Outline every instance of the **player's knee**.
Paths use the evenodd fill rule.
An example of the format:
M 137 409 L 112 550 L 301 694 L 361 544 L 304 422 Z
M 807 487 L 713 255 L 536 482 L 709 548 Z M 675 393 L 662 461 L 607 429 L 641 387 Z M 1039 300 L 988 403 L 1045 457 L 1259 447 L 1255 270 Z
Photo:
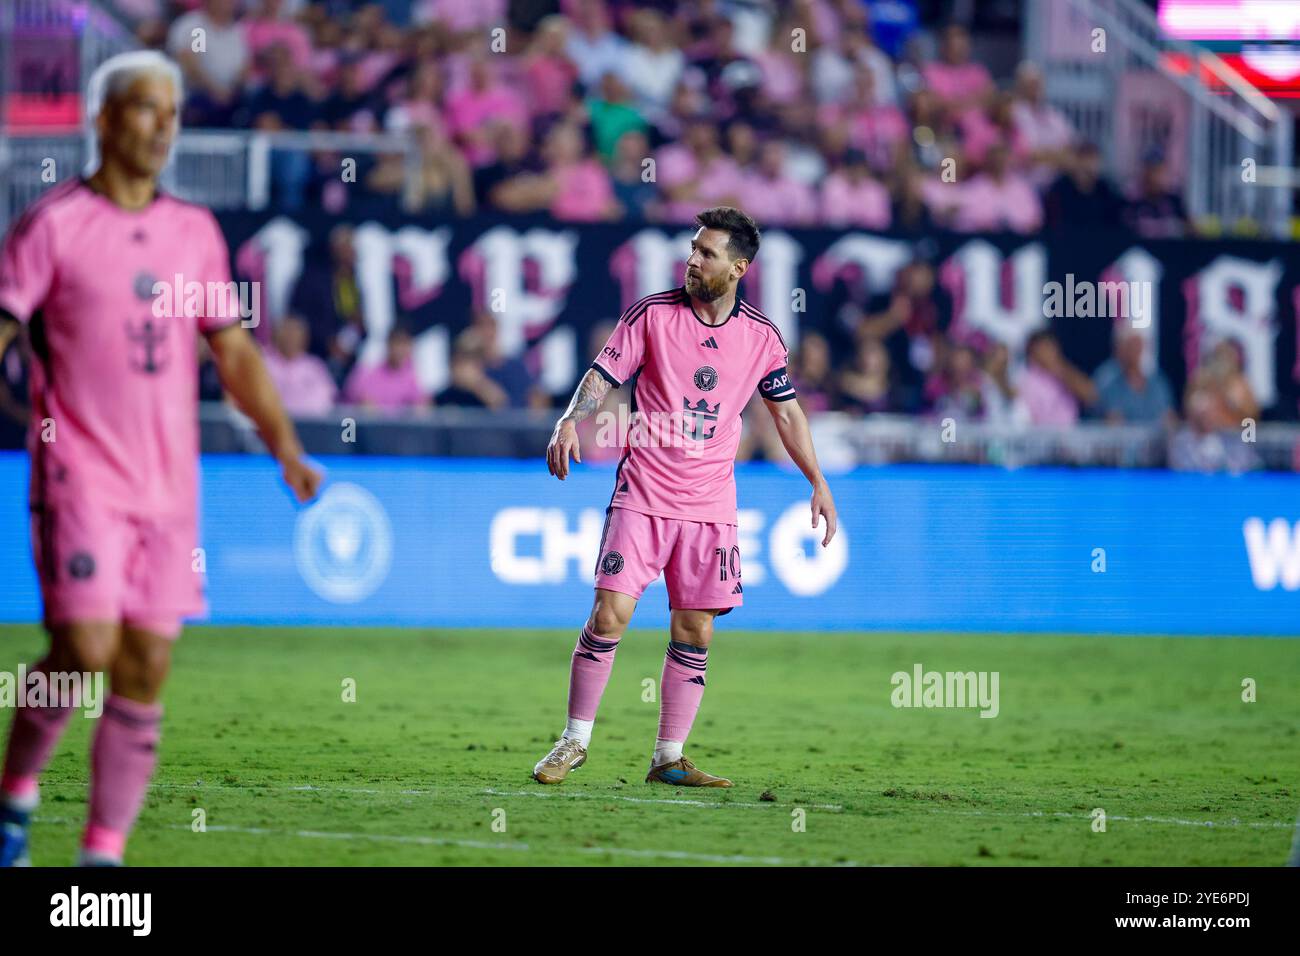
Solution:
M 111 669 L 117 649 L 115 628 L 110 625 L 71 625 L 61 629 L 56 635 L 48 660 L 51 670 L 67 672 L 106 672 Z
M 713 615 L 692 615 L 680 617 L 673 621 L 671 629 L 673 640 L 701 647 L 707 647 L 711 640 L 713 632 Z
M 625 613 L 611 602 L 598 599 L 589 618 L 588 625 L 596 635 L 606 638 L 616 638 L 621 636 L 630 622 L 630 615 Z
M 152 701 L 158 697 L 169 671 L 171 647 L 167 644 L 159 642 L 142 645 L 126 645 L 116 661 L 112 673 L 114 691 L 134 699 Z

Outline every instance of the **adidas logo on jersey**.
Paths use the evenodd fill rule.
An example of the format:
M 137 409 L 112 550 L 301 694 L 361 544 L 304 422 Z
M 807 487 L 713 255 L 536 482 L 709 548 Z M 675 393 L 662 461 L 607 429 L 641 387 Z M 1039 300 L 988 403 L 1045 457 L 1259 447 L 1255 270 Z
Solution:
M 699 344 L 703 347 L 716 350 L 719 348 L 714 338 L 711 336 Z
M 740 583 L 738 581 L 731 593 L 734 594 L 738 594 L 743 593 L 743 591 Z

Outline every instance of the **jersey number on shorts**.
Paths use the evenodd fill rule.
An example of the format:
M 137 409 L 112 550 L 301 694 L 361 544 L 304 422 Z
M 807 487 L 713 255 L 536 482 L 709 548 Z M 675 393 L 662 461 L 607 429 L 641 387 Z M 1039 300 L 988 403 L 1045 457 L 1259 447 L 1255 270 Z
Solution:
M 732 546 L 729 550 L 725 548 L 715 548 L 714 550 L 719 559 L 720 581 L 727 581 L 729 566 L 732 577 L 739 577 L 739 564 L 740 554 L 738 546 Z

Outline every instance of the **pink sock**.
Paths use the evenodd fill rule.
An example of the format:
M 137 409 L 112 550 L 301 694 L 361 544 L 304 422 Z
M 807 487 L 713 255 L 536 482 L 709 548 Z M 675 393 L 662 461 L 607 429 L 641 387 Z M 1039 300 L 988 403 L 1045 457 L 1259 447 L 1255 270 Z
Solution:
M 703 696 L 708 655 L 708 649 L 670 640 L 667 648 L 660 686 L 661 701 L 658 737 L 662 740 L 684 742 L 688 736 Z
M 611 672 L 619 640 L 602 638 L 595 634 L 589 626 L 584 626 L 572 656 L 570 685 L 568 703 L 568 717 L 583 720 L 594 720 Z
M 120 857 L 128 835 L 143 804 L 146 789 L 156 764 L 163 707 L 159 704 L 145 704 L 112 694 L 106 702 L 92 745 L 89 822 L 82 843 L 86 849 Z
M 11 726 L 0 784 L 0 795 L 25 800 L 36 796 L 38 775 L 45 767 L 73 712 L 72 707 L 18 707 Z M 29 673 L 39 671 L 48 673 L 46 661 L 42 661 L 31 668 Z

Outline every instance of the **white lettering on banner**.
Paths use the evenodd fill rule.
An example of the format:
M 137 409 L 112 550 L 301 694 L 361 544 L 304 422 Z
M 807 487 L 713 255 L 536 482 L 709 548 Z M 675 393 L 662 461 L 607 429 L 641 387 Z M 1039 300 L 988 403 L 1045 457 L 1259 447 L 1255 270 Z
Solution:
M 1103 271 L 1102 277 L 1107 280 L 1113 272 L 1123 280 L 1152 290 L 1147 314 L 1143 321 L 1130 323 L 1127 328 L 1143 338 L 1144 346 L 1141 362 L 1144 373 L 1151 375 L 1158 371 L 1160 304 L 1158 292 L 1164 268 L 1157 259 L 1141 247 L 1133 247 L 1117 258 L 1111 267 Z
M 1045 324 L 1042 305 L 1047 252 L 1041 242 L 1028 243 L 1006 258 L 986 240 L 973 240 L 961 246 L 944 264 L 939 271 L 940 280 L 954 299 L 953 325 L 965 330 L 979 331 L 1004 344 L 1015 354 L 1019 353 L 1030 334 Z M 1007 305 L 1002 294 L 1004 267 L 1011 270 L 1012 301 Z
M 400 311 L 409 311 L 433 299 L 450 277 L 448 250 L 452 237 L 452 229 L 444 226 L 432 231 L 406 225 L 394 232 L 374 222 L 368 222 L 355 229 L 356 277 L 367 333 L 359 360 L 372 365 L 383 361 L 387 347 L 387 337 Z M 437 337 L 446 338 L 446 330 L 433 327 L 416 336 L 414 344 L 414 363 L 419 384 L 429 392 L 437 392 L 449 383 L 444 345 L 438 346 Z M 399 286 L 395 302 L 394 275 Z M 399 258 L 403 267 L 395 268 Z
M 646 228 L 636 232 L 614 249 L 610 257 L 610 272 L 620 285 L 624 308 L 617 309 L 619 313 L 642 297 L 670 289 L 682 283 L 684 275 L 684 264 L 694 230 L 683 230 L 670 235 L 658 229 Z
M 1190 347 L 1189 372 L 1224 339 L 1236 340 L 1244 352 L 1244 372 L 1255 397 L 1263 409 L 1272 406 L 1277 399 L 1274 366 L 1275 340 L 1277 336 L 1276 293 L 1284 269 L 1277 260 L 1261 263 L 1222 254 L 1188 281 L 1189 312 L 1185 330 Z
M 1265 529 L 1264 520 L 1258 517 L 1250 517 L 1243 523 L 1243 532 L 1252 578 L 1256 588 L 1265 591 L 1272 590 L 1280 583 L 1285 590 L 1292 591 L 1300 589 L 1300 521 L 1294 526 L 1285 518 L 1274 518 Z
M 867 289 L 873 293 L 885 293 L 892 288 L 897 272 L 915 256 L 913 243 L 900 240 L 892 240 L 855 233 L 851 233 L 833 242 L 815 261 L 812 270 L 812 282 L 822 293 L 829 292 L 835 278 L 847 268 L 861 269 L 866 281 Z
M 774 231 L 762 234 L 762 253 L 754 262 L 748 274 L 744 289 L 746 297 L 775 324 L 787 344 L 798 342 L 799 316 L 793 311 L 790 290 L 798 286 L 798 266 L 803 257 L 803 245 L 786 232 Z
M 585 577 L 594 568 L 604 523 L 604 512 L 593 509 L 579 511 L 576 529 L 572 527 L 565 510 L 518 506 L 501 509 L 494 515 L 489 526 L 488 541 L 492 572 L 503 583 L 522 585 L 547 585 L 565 583 L 574 569 Z M 838 581 L 848 564 L 848 548 L 842 524 L 829 548 L 821 549 L 824 524 L 817 530 L 810 528 L 808 505 L 802 501 L 790 506 L 773 525 L 766 550 L 778 579 L 796 596 L 814 596 L 824 593 Z M 759 558 L 762 551 L 763 512 L 745 508 L 738 513 L 738 537 L 745 584 L 760 585 L 766 578 L 766 570 Z
M 311 238 L 310 232 L 285 216 L 276 216 L 263 225 L 238 251 L 238 271 L 261 281 L 265 294 L 265 307 L 274 320 L 288 312 L 292 294 L 301 276 L 305 254 Z
M 472 284 L 474 302 L 485 308 L 489 307 L 494 294 L 501 294 L 504 309 L 497 313 L 500 348 L 507 356 L 516 356 L 523 350 L 527 330 L 539 330 L 550 325 L 565 308 L 570 287 L 577 278 L 576 268 L 577 232 L 530 228 L 523 232 L 503 224 L 481 234 L 462 255 L 459 272 Z M 526 267 L 530 262 L 535 266 L 536 286 L 525 285 L 533 270 Z

